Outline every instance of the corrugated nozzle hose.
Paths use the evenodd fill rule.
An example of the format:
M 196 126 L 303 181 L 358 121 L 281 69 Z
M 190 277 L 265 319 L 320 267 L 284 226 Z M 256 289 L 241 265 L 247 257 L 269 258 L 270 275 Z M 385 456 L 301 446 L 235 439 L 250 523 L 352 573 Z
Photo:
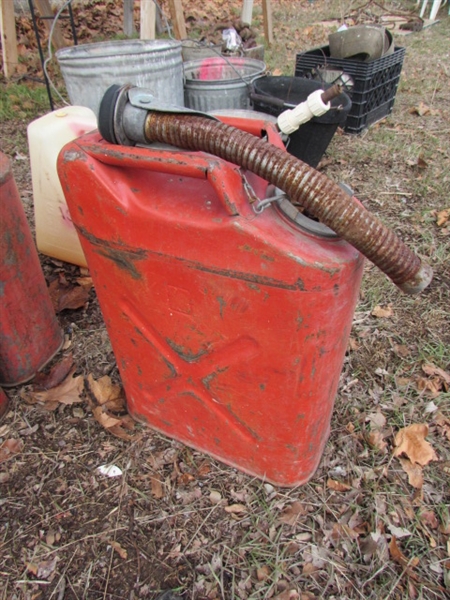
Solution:
M 417 294 L 430 284 L 433 274 L 431 267 L 425 263 L 400 240 L 398 236 L 358 202 L 327 177 L 293 156 L 263 139 L 210 118 L 196 114 L 159 111 L 147 111 L 144 118 L 140 120 L 140 138 L 133 141 L 150 143 L 157 142 L 169 144 L 186 150 L 206 152 L 233 163 L 261 177 L 286 193 L 293 202 L 299 204 L 311 215 L 329 227 L 358 250 L 385 273 L 404 293 Z M 114 110 L 114 119 L 123 117 L 125 111 Z M 100 124 L 101 115 L 99 121 L 100 132 L 109 141 L 114 141 L 106 137 Z M 125 123 L 120 125 L 127 128 Z

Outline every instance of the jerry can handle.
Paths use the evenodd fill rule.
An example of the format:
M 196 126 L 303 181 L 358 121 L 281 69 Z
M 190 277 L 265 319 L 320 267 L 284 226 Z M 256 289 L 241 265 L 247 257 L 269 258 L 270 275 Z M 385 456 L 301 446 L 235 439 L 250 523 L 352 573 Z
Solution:
M 203 152 L 190 152 L 157 148 L 136 146 L 118 146 L 104 143 L 99 145 L 101 137 L 96 131 L 78 139 L 75 143 L 84 151 L 96 160 L 111 167 L 147 170 L 182 177 L 188 177 L 208 180 L 228 214 L 234 216 L 255 217 L 251 205 L 258 200 L 257 196 L 243 174 L 241 168 L 228 162 Z M 72 150 L 62 151 L 59 161 L 72 160 L 71 156 Z

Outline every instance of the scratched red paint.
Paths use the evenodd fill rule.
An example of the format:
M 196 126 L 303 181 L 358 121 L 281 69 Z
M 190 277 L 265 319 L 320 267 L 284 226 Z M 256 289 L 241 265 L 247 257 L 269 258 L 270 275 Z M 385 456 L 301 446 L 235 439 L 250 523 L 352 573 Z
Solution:
M 329 433 L 330 421 L 361 279 L 363 257 L 342 239 L 328 239 L 303 231 L 273 207 L 256 216 L 249 203 L 252 199 L 238 167 L 205 153 L 171 149 L 110 146 L 95 132 L 68 144 L 59 156 L 58 171 L 72 217 L 79 232 L 119 367 L 131 414 L 151 427 L 253 475 L 280 485 L 293 486 L 309 481 L 318 465 Z M 247 173 L 255 193 L 264 198 L 267 183 Z
M 8 158 L 0 152 L 0 317 L 0 384 L 5 387 L 15 385 L 29 380 L 57 351 L 63 342 L 63 334 L 58 325 L 32 236 L 26 218 Z

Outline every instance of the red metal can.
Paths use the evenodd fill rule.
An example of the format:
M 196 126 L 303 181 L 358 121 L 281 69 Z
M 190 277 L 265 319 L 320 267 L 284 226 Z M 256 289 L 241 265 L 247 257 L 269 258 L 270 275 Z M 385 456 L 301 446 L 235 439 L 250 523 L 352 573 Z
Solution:
M 2 388 L 0 388 L 0 422 L 6 413 L 9 405 L 9 399 L 8 397 Z
M 345 241 L 295 222 L 274 204 L 258 215 L 252 208 L 256 196 L 264 198 L 268 183 L 210 154 L 150 146 L 145 148 L 112 146 L 94 132 L 68 144 L 60 154 L 58 168 L 62 186 L 90 268 L 125 389 L 130 414 L 153 428 L 242 470 L 276 484 L 290 486 L 304 483 L 312 476 L 318 464 L 329 433 L 331 417 L 362 275 L 363 257 Z M 237 119 L 230 124 L 261 132 L 271 127 L 263 121 L 248 125 Z M 272 131 L 272 141 L 281 146 L 281 139 Z
M 58 324 L 38 256 L 8 159 L 4 154 L 0 153 L 0 298 L 0 384 L 4 387 L 18 385 L 31 379 L 54 355 L 62 345 L 63 333 Z

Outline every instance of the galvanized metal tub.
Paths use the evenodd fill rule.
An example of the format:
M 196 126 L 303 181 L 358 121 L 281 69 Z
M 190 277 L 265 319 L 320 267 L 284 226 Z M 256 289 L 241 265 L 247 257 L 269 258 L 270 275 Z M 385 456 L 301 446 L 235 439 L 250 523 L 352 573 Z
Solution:
M 179 106 L 184 106 L 183 81 L 183 68 L 181 42 L 174 40 L 121 40 L 79 45 L 57 50 L 56 55 L 64 79 L 71 104 L 85 106 L 91 109 L 98 116 L 99 105 L 105 91 L 113 84 L 124 84 L 128 83 L 151 89 L 157 98 Z
M 187 62 L 201 59 L 209 57 L 220 57 L 222 50 L 222 44 L 209 44 L 198 42 L 194 40 L 182 40 L 182 53 L 183 61 Z
M 218 57 L 184 62 L 184 95 L 186 107 L 206 112 L 221 109 L 250 109 L 250 102 L 249 95 L 251 82 L 256 78 L 264 75 L 266 67 L 265 62 L 244 57 Z

